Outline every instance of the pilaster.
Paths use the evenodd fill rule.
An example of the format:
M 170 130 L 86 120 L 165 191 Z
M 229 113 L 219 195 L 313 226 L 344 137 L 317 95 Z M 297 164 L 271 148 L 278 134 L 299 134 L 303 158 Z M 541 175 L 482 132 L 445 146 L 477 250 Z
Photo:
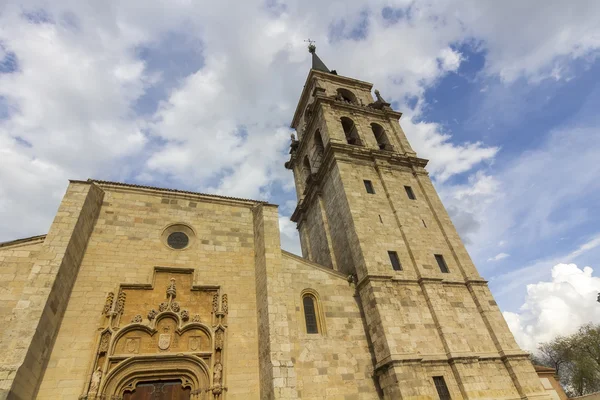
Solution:
M 64 197 L 44 242 L 43 247 L 29 275 L 27 284 L 13 312 L 13 321 L 11 325 L 17 328 L 4 331 L 0 343 L 0 368 L 6 378 L 0 381 L 1 388 L 0 399 L 30 400 L 35 397 L 64 314 L 90 236 L 101 206 L 104 193 L 96 184 L 85 182 L 71 182 Z
M 282 294 L 287 290 L 282 269 L 282 258 L 279 233 L 277 207 L 268 205 L 258 205 L 253 209 L 254 216 L 256 280 L 258 324 L 260 385 L 261 389 L 260 398 L 268 400 L 298 399 L 298 394 L 296 388 L 296 376 L 291 354 L 291 346 L 289 334 L 289 314 L 293 312 L 293 304 L 276 304 L 273 298 L 287 298 Z

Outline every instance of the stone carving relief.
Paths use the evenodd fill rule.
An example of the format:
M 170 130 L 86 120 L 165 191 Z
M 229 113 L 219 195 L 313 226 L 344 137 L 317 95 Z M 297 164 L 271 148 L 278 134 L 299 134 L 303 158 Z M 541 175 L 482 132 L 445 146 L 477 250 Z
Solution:
M 222 299 L 222 310 L 226 315 L 228 312 L 228 301 L 227 294 L 223 294 Z
M 184 387 L 190 388 L 191 400 L 224 400 L 226 395 L 224 355 L 226 344 L 228 301 L 227 295 L 220 292 L 219 286 L 193 286 L 193 270 L 156 267 L 152 285 L 142 284 L 121 284 L 118 291 L 108 293 L 102 311 L 104 315 L 96 355 L 89 370 L 89 379 L 80 400 L 121 400 L 127 391 L 133 391 L 139 382 L 157 379 L 181 379 Z M 144 320 L 142 315 L 147 315 L 148 319 Z M 185 289 L 186 283 L 190 289 Z
M 182 310 L 180 314 L 183 321 L 188 321 L 189 319 L 189 312 L 186 310 Z
M 103 314 L 107 316 L 110 316 L 110 312 L 112 311 L 112 308 L 114 300 L 114 294 L 113 292 L 109 292 L 107 295 L 107 296 L 103 311 Z
M 99 352 L 101 353 L 105 353 L 108 351 L 111 334 L 108 332 L 104 332 L 101 337 L 99 348 Z

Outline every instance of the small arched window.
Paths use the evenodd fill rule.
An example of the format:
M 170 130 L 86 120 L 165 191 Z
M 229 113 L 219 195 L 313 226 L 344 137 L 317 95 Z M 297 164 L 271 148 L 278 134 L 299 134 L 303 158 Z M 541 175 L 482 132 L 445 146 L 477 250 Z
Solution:
M 358 131 L 354 123 L 351 119 L 346 117 L 342 117 L 341 122 L 348 145 L 349 144 L 362 146 L 362 143 L 359 138 Z
M 305 181 L 305 182 L 308 181 L 309 178 L 312 172 L 310 162 L 308 156 L 305 155 L 304 159 L 303 160 L 302 170 Z
M 338 90 L 337 88 L 336 100 L 341 101 L 352 104 L 358 104 L 358 102 L 356 96 L 349 90 L 343 88 L 339 88 Z
M 322 137 L 319 130 L 315 131 L 314 140 L 313 161 L 313 165 L 316 170 L 319 168 L 324 154 L 324 146 L 323 142 Z
M 303 301 L 303 307 L 306 326 L 306 333 L 311 334 L 319 334 L 319 325 L 318 320 L 316 300 L 314 296 L 310 294 L 305 294 L 302 299 Z
M 378 145 L 381 150 L 393 150 L 393 149 L 390 143 L 387 135 L 383 127 L 376 123 L 372 123 L 371 128 L 376 139 Z

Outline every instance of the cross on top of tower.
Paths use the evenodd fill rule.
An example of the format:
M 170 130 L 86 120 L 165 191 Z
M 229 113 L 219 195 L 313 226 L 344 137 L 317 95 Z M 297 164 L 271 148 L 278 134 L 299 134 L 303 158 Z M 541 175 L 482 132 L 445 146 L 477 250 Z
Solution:
M 304 41 L 309 43 L 308 48 L 308 49 L 310 53 L 314 53 L 316 52 L 316 48 L 315 41 L 308 38 L 308 39 Z

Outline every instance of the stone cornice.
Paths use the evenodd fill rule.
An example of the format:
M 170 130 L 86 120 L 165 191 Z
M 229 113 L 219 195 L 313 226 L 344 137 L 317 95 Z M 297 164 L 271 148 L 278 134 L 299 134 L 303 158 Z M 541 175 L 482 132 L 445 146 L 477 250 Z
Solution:
M 45 233 L 42 235 L 38 235 L 30 237 L 17 239 L 0 243 L 0 248 L 13 246 L 28 245 L 34 244 L 39 242 L 40 243 L 44 241 L 46 237 Z
M 503 352 L 495 353 L 481 353 L 467 352 L 440 354 L 397 354 L 391 355 L 378 362 L 375 367 L 375 373 L 379 372 L 395 365 L 412 364 L 447 364 L 466 363 L 470 362 L 489 361 L 497 360 L 503 362 L 507 360 L 528 358 L 529 354 L 522 351 L 515 351 L 508 355 Z
M 181 190 L 155 187 L 117 182 L 88 179 L 87 181 L 69 180 L 73 183 L 90 184 L 95 184 L 105 190 L 124 190 L 140 192 L 145 192 L 149 194 L 174 197 L 181 197 L 189 199 L 193 199 L 199 201 L 216 201 L 220 203 L 224 203 L 249 206 L 261 205 L 276 206 L 267 202 L 240 198 L 209 194 Z
M 385 275 L 369 274 L 360 279 L 356 286 L 357 290 L 359 290 L 367 283 L 378 281 L 388 281 L 396 283 L 419 285 L 433 284 L 464 286 L 468 287 L 472 284 L 471 280 L 464 281 L 453 279 L 452 280 L 441 277 L 417 277 L 419 278 L 411 277 L 404 277 L 396 275 Z M 477 281 L 479 285 L 487 285 L 487 281 Z

